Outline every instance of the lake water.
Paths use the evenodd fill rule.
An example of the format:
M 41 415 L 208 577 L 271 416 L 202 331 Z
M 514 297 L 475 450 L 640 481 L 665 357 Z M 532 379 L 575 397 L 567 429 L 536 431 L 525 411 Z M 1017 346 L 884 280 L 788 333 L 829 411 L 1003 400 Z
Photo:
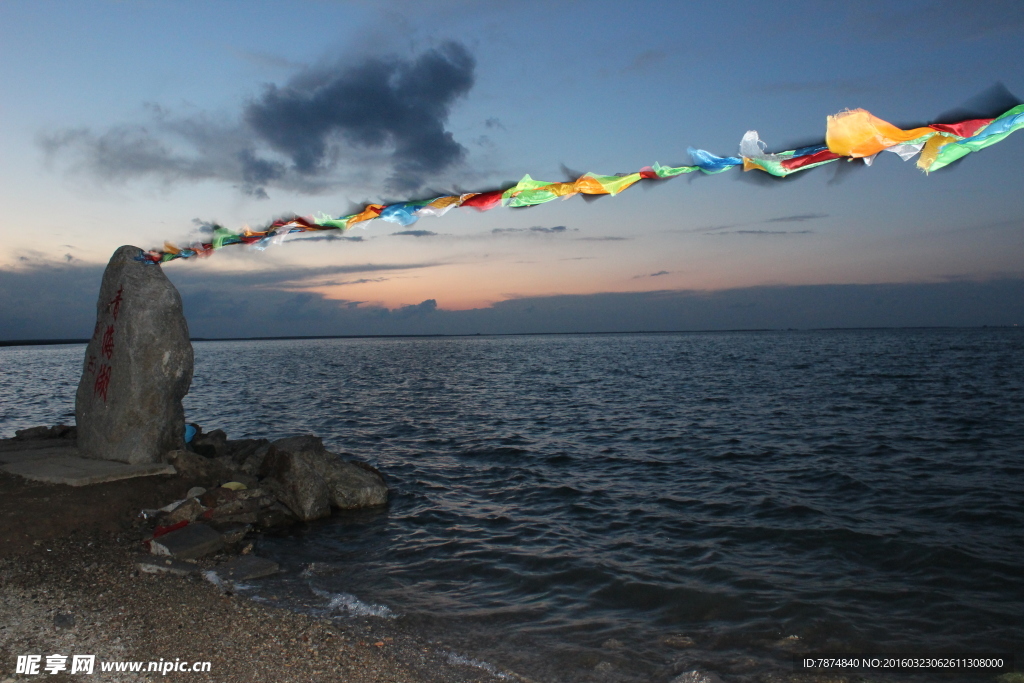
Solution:
M 1017 330 L 895 330 L 197 342 L 195 380 L 185 405 L 189 419 L 239 438 L 316 433 L 333 450 L 354 454 L 382 469 L 394 491 L 386 510 L 337 516 L 261 542 L 260 551 L 281 561 L 288 573 L 254 588 L 257 596 L 434 637 L 467 658 L 539 681 L 666 681 L 692 668 L 716 672 L 728 681 L 753 681 L 791 672 L 794 651 L 1024 653 L 1024 332 Z M 71 421 L 83 346 L 0 348 L 0 435 L 11 436 L 15 428 Z

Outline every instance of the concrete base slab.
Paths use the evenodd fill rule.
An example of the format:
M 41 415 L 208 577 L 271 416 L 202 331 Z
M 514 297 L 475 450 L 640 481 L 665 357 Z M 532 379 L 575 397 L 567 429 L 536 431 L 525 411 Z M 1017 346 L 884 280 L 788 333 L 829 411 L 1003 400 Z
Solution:
M 243 555 L 234 558 L 215 568 L 215 572 L 223 579 L 234 581 L 244 581 L 269 576 L 279 572 L 279 565 L 271 560 L 250 555 Z
M 163 463 L 130 464 L 111 461 L 80 458 L 75 447 L 57 447 L 0 451 L 0 470 L 34 481 L 75 486 L 82 486 L 130 478 L 175 473 L 173 466 Z
M 150 550 L 153 555 L 168 556 L 177 559 L 196 559 L 223 549 L 224 545 L 222 535 L 208 526 L 198 523 L 189 525 L 163 535 L 150 541 Z

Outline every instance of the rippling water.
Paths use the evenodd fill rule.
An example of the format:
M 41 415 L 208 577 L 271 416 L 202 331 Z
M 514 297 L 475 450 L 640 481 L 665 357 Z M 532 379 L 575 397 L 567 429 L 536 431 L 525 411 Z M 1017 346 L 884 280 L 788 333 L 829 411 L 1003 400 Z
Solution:
M 394 492 L 384 511 L 342 515 L 263 542 L 263 549 L 293 570 L 260 589 L 344 615 L 362 613 L 452 644 L 473 658 L 544 681 L 664 681 L 696 667 L 739 681 L 772 670 L 787 671 L 794 650 L 1020 652 L 1024 638 L 1024 333 L 1006 330 L 849 331 L 324 340 L 196 343 L 196 379 L 185 406 L 190 420 L 225 429 L 232 438 L 317 433 L 335 450 L 352 453 L 382 468 Z M 0 348 L 4 387 L 0 416 L 2 431 L 73 418 L 73 395 L 83 347 Z

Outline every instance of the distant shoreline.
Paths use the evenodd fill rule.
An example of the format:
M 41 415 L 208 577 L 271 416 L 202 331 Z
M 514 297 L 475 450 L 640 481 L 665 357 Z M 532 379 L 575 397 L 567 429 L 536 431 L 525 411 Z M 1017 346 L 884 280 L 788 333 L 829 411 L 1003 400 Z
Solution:
M 592 332 L 525 332 L 503 333 L 447 334 L 337 335 L 316 335 L 212 338 L 198 337 L 189 338 L 191 342 L 249 341 L 300 340 L 319 339 L 377 339 L 400 338 L 454 338 L 477 337 L 542 336 L 574 336 L 629 335 L 643 334 L 648 335 L 720 333 L 788 332 L 883 330 L 1002 329 L 1017 329 L 1017 325 L 960 326 L 857 327 L 797 328 L 749 328 L 727 329 L 677 330 L 596 331 Z M 28 340 L 0 340 L 0 347 L 62 345 L 88 344 L 89 339 L 32 339 Z

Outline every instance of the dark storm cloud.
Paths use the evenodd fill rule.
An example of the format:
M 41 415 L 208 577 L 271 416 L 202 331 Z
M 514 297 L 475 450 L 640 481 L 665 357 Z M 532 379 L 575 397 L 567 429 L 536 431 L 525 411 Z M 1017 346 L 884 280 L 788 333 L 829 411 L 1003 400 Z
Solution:
M 402 192 L 417 190 L 423 183 L 426 175 L 444 169 L 461 160 L 467 151 L 444 128 L 454 101 L 469 92 L 474 82 L 475 60 L 461 43 L 447 42 L 412 61 L 373 59 L 348 70 L 303 74 L 283 87 L 268 85 L 261 97 L 246 107 L 242 117 L 272 148 L 290 158 L 297 172 L 304 175 L 320 174 L 330 162 L 330 146 L 338 135 L 354 146 L 375 149 L 393 148 L 392 189 Z
M 204 114 L 177 118 L 161 105 L 145 105 L 150 119 L 144 123 L 117 125 L 98 132 L 84 127 L 40 134 L 37 142 L 50 160 L 68 161 L 72 168 L 103 180 L 124 181 L 149 176 L 166 184 L 213 179 L 230 182 L 248 195 L 266 199 L 268 187 L 280 187 L 307 193 L 326 192 L 345 180 L 337 175 L 341 167 L 358 177 L 358 170 L 383 166 L 391 170 L 386 189 L 403 194 L 419 189 L 430 175 L 444 171 L 462 161 L 467 150 L 445 129 L 452 107 L 475 83 L 475 59 L 461 43 L 447 42 L 412 59 L 370 57 L 359 64 L 305 69 L 283 85 L 267 85 L 261 95 L 245 104 L 238 121 L 218 121 Z

